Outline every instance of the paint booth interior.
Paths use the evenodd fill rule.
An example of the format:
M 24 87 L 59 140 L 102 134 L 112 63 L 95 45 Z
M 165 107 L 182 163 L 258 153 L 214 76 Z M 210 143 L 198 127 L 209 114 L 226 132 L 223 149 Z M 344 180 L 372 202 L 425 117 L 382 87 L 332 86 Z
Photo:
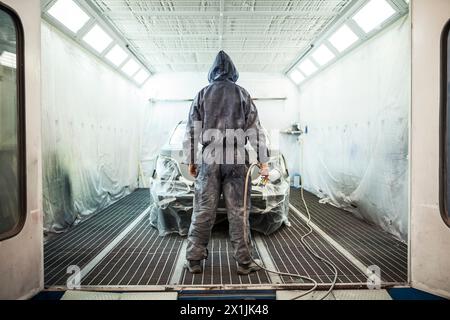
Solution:
M 149 288 L 169 289 L 219 287 L 295 288 L 303 286 L 297 279 L 260 271 L 250 276 L 238 277 L 227 232 L 227 222 L 220 213 L 213 231 L 203 275 L 191 275 L 183 269 L 187 232 L 192 212 L 192 193 L 195 181 L 188 176 L 186 166 L 173 155 L 180 144 L 191 104 L 198 91 L 208 85 L 207 74 L 216 54 L 222 49 L 230 55 L 240 73 L 238 84 L 250 93 L 258 110 L 261 123 L 270 138 L 271 149 L 277 150 L 273 165 L 283 169 L 279 178 L 265 187 L 255 185 L 254 225 L 253 242 L 256 254 L 265 265 L 279 271 L 309 275 L 324 287 L 332 281 L 333 272 L 305 249 L 299 240 L 307 231 L 306 223 L 307 211 L 311 214 L 314 232 L 309 240 L 316 250 L 335 263 L 339 272 L 337 285 L 343 288 L 361 288 L 366 286 L 369 271 L 375 266 L 385 287 L 406 284 L 408 280 L 408 219 L 410 84 L 410 21 L 406 1 L 374 1 L 389 5 L 378 9 L 381 16 L 377 23 L 363 16 L 366 11 L 375 12 L 371 1 L 284 1 L 292 4 L 282 6 L 279 1 L 207 1 L 172 1 L 170 6 L 158 1 L 137 2 L 91 0 L 86 7 L 73 2 L 88 18 L 81 26 L 74 21 L 65 26 L 58 0 L 43 8 L 42 33 L 42 127 L 45 284 L 47 288 L 66 288 L 71 265 L 82 269 L 84 287 Z M 164 174 L 169 176 L 170 186 L 160 182 Z M 305 190 L 302 198 L 300 183 Z

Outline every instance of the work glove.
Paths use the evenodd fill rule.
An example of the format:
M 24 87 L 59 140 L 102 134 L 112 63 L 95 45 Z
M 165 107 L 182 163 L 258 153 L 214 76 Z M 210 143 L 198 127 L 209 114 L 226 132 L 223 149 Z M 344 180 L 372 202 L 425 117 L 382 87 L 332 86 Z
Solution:
M 192 177 L 197 178 L 198 174 L 197 165 L 193 164 L 189 164 L 189 173 Z
M 260 171 L 259 172 L 262 178 L 266 179 L 266 181 L 269 177 L 269 167 L 267 163 L 263 163 L 259 164 Z

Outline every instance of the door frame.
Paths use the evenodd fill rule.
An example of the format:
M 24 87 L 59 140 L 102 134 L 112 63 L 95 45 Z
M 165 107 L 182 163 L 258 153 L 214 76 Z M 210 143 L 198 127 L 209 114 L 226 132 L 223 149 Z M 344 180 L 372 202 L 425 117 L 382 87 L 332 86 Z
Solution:
M 450 229 L 441 217 L 440 180 L 440 143 L 441 71 L 441 34 L 450 17 L 450 2 L 446 0 L 411 0 L 412 41 L 412 76 L 411 109 L 411 138 L 410 225 L 410 264 L 411 286 L 438 295 L 450 298 L 450 256 L 447 252 L 450 248 Z
M 26 171 L 22 172 L 19 178 L 24 180 L 23 188 L 27 185 L 26 196 L 22 204 L 26 211 L 26 217 L 23 221 L 23 226 L 17 235 L 11 234 L 9 239 L 0 241 L 0 299 L 28 299 L 43 289 L 43 226 L 42 203 L 41 120 L 41 96 L 40 79 L 41 47 L 41 19 L 40 0 L 0 0 L 1 4 L 15 12 L 22 22 L 24 41 L 24 64 L 25 92 L 24 96 L 25 102 L 25 114 L 19 115 L 25 121 L 24 138 L 20 140 L 22 152 L 27 151 L 24 155 L 26 164 Z

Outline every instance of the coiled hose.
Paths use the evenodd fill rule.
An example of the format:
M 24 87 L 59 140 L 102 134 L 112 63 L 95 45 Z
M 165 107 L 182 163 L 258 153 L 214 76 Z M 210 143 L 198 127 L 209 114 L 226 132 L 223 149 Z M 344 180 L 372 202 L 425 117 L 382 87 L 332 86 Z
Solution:
M 251 242 L 251 238 L 248 233 L 249 229 L 248 194 L 249 181 L 251 173 L 254 168 L 260 166 L 257 164 L 252 164 L 249 168 L 246 175 L 244 194 L 244 213 L 243 217 L 244 221 L 244 236 L 246 246 L 252 261 L 259 267 L 266 272 L 305 280 L 311 283 L 311 289 L 292 299 L 292 300 L 296 300 L 308 295 L 317 289 L 318 285 L 317 281 L 309 277 L 303 275 L 297 274 L 286 273 L 268 269 L 262 266 L 253 258 L 249 245 Z M 317 259 L 327 264 L 334 273 L 334 279 L 329 289 L 326 293 L 320 300 L 324 300 L 331 293 L 335 286 L 337 281 L 338 273 L 337 267 L 330 261 L 318 255 L 305 240 L 308 237 L 314 232 L 310 225 L 311 221 L 311 216 L 304 197 L 303 186 L 303 182 L 301 185 L 301 195 L 304 206 L 305 206 L 308 217 L 307 225 L 309 232 L 301 237 L 301 242 L 308 251 Z

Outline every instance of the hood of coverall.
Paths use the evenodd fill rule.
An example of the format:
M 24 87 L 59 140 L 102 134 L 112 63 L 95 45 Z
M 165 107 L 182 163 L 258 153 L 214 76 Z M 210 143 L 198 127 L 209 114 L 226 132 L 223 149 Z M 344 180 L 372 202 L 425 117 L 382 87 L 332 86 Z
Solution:
M 208 76 L 208 80 L 211 84 L 214 81 L 218 81 L 229 80 L 235 82 L 239 79 L 239 74 L 232 60 L 224 51 L 220 51 L 216 57 L 214 62 L 209 72 Z

